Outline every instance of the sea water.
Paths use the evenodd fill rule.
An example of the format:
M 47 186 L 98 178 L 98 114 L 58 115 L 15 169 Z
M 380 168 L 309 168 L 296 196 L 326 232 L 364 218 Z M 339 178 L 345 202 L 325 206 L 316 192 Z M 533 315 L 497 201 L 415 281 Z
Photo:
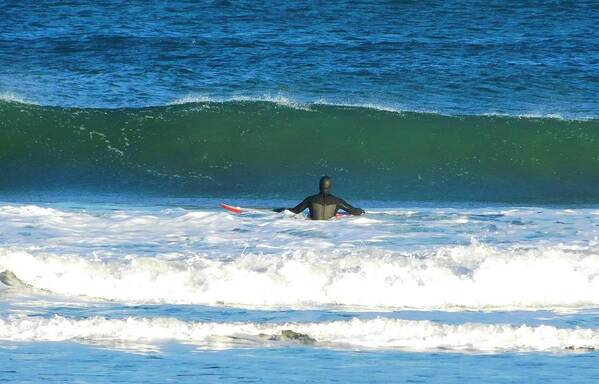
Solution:
M 303 2 L 170 2 L 158 5 L 145 2 L 59 3 L 42 1 L 34 4 L 0 1 L 0 382 L 179 383 L 216 382 L 421 382 L 425 383 L 592 382 L 599 380 L 599 193 L 598 2 L 535 1 L 524 3 L 493 1 Z M 289 207 L 316 191 L 319 176 L 332 175 L 335 193 L 367 211 L 367 215 L 314 223 L 303 215 L 257 211 L 235 216 L 219 207 L 222 202 L 245 207 Z
M 3 281 L 10 286 L 2 290 L 0 333 L 3 375 L 7 381 L 76 380 L 95 382 L 171 380 L 186 382 L 207 379 L 262 381 L 333 381 L 410 380 L 432 382 L 455 382 L 483 377 L 488 383 L 532 378 L 561 381 L 566 374 L 583 382 L 598 376 L 592 358 L 599 343 L 599 244 L 599 209 L 534 207 L 395 204 L 394 208 L 367 207 L 368 215 L 315 223 L 300 215 L 268 213 L 235 215 L 214 207 L 214 201 L 155 202 L 149 203 L 71 203 L 16 204 L 11 202 L 0 205 L 1 227 L 0 269 L 5 270 Z M 290 330 L 303 337 L 284 336 Z

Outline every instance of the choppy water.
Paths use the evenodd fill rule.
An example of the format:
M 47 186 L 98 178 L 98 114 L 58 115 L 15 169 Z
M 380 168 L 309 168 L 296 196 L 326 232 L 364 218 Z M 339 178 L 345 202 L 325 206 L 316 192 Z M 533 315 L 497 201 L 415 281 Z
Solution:
M 214 1 L 200 4 L 184 1 L 148 5 L 138 1 L 91 4 L 80 2 L 58 3 L 43 0 L 34 4 L 6 2 L 0 4 L 3 19 L 0 30 L 0 91 L 39 103 L 56 105 L 121 107 L 159 105 L 190 97 L 230 98 L 235 97 L 282 97 L 301 101 L 385 105 L 410 110 L 465 114 L 497 113 L 518 114 L 556 114 L 581 117 L 597 117 L 598 13 L 597 1 L 533 1 L 523 4 L 498 1 L 414 1 L 298 3 Z
M 76 382 L 110 383 L 291 382 L 561 383 L 598 381 L 597 352 L 599 345 L 599 137 L 599 3 L 589 0 L 571 1 L 420 1 L 283 3 L 239 1 L 145 3 L 141 2 L 0 2 L 0 281 L 0 381 L 17 383 Z M 368 215 L 322 223 L 291 215 L 261 214 L 234 216 L 217 207 L 222 200 L 244 206 L 287 206 L 314 192 L 315 182 L 324 173 L 334 176 L 336 193 L 367 209 Z

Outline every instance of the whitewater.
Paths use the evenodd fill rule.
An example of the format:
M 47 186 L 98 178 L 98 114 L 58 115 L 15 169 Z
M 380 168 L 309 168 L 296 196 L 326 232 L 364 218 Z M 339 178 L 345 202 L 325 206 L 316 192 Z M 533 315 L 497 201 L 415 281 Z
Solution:
M 599 305 L 599 208 L 589 207 L 551 207 L 399 204 L 384 208 L 370 201 L 366 216 L 314 222 L 302 215 L 267 213 L 235 215 L 219 208 L 215 200 L 178 201 L 156 200 L 152 203 L 49 202 L 41 204 L 4 203 L 0 205 L 0 272 L 1 289 L 0 344 L 43 342 L 72 342 L 130 351 L 159 350 L 170 343 L 183 343 L 205 350 L 278 348 L 296 345 L 311 348 L 457 352 L 462 353 L 503 353 L 507 352 L 588 353 L 599 347 L 599 322 L 594 314 Z M 267 200 L 253 204 L 286 205 L 290 202 Z
M 244 347 L 264 348 L 278 344 L 303 344 L 329 348 L 396 349 L 419 351 L 485 352 L 492 353 L 513 351 L 522 352 L 542 351 L 553 352 L 577 351 L 586 352 L 599 348 L 599 329 L 568 329 L 544 325 L 533 327 L 524 325 L 518 326 L 478 324 L 469 323 L 457 325 L 441 324 L 432 322 L 383 318 L 313 323 L 285 323 L 279 324 L 259 323 L 185 322 L 171 318 L 142 318 L 108 319 L 98 316 L 85 319 L 71 319 L 56 315 L 48 318 L 13 316 L 0 320 L 0 340 L 21 341 L 73 341 L 86 343 L 101 342 L 111 345 L 120 342 L 157 343 L 168 341 L 190 343 L 205 349 L 214 349 Z

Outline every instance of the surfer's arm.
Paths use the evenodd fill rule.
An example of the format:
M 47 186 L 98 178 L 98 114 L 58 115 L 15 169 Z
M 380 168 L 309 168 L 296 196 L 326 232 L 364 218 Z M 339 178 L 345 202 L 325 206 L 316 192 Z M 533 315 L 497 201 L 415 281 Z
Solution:
M 286 210 L 288 210 L 293 213 L 296 214 L 303 212 L 305 209 L 309 207 L 309 202 L 310 204 L 309 198 L 306 198 L 300 203 L 296 206 L 292 208 L 279 208 L 272 210 L 275 212 L 282 212 Z
M 293 208 L 288 209 L 295 214 L 301 213 L 302 212 L 309 207 L 310 203 L 310 199 L 308 198 L 307 198 L 303 200 L 303 201 Z
M 351 206 L 351 205 L 342 199 L 338 199 L 340 200 L 337 203 L 338 209 L 341 209 L 351 214 L 356 216 L 364 214 L 365 212 L 363 209 L 356 207 Z

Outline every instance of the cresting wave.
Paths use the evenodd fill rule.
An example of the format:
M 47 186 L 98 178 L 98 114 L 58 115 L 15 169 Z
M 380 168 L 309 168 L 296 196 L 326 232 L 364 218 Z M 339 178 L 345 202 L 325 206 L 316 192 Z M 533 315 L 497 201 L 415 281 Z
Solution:
M 279 343 L 300 343 L 322 347 L 396 349 L 417 351 L 480 352 L 529 352 L 534 351 L 557 352 L 568 350 L 591 351 L 599 348 L 599 331 L 595 329 L 559 328 L 544 325 L 534 326 L 493 325 L 470 323 L 455 325 L 422 321 L 381 318 L 366 320 L 354 319 L 347 321 L 337 321 L 317 323 L 256 323 L 246 322 L 228 323 L 206 322 L 187 322 L 172 318 L 144 318 L 108 319 L 104 317 L 94 317 L 82 319 L 69 318 L 56 315 L 51 318 L 31 317 L 15 315 L 0 319 L 0 340 L 17 341 L 50 341 L 158 343 L 172 341 L 196 344 L 205 348 L 226 348 L 282 345 Z
M 447 200 L 531 202 L 597 202 L 599 198 L 598 156 L 599 120 L 573 121 L 555 119 L 496 116 L 450 116 L 410 112 L 400 113 L 369 108 L 315 104 L 301 107 L 268 101 L 203 102 L 136 109 L 102 109 L 46 107 L 0 100 L 0 156 L 1 166 L 0 191 L 7 192 L 61 190 L 140 193 L 146 195 L 183 195 L 299 198 L 312 190 L 315 178 L 328 173 L 336 179 L 339 193 L 350 198 L 399 200 Z
M 6 270 L 2 281 L 17 288 L 27 286 L 69 296 L 80 296 L 129 303 L 162 303 L 224 305 L 251 308 L 296 308 L 417 309 L 463 310 L 550 309 L 597 307 L 599 303 L 599 253 L 593 247 L 583 250 L 566 250 L 554 247 L 500 249 L 477 244 L 466 246 L 447 247 L 431 251 L 404 253 L 390 252 L 374 249 L 316 252 L 295 250 L 273 255 L 244 254 L 232 260 L 216 260 L 199 254 L 179 261 L 129 255 L 123 260 L 97 260 L 80 257 L 5 248 L 0 250 L 0 270 Z

